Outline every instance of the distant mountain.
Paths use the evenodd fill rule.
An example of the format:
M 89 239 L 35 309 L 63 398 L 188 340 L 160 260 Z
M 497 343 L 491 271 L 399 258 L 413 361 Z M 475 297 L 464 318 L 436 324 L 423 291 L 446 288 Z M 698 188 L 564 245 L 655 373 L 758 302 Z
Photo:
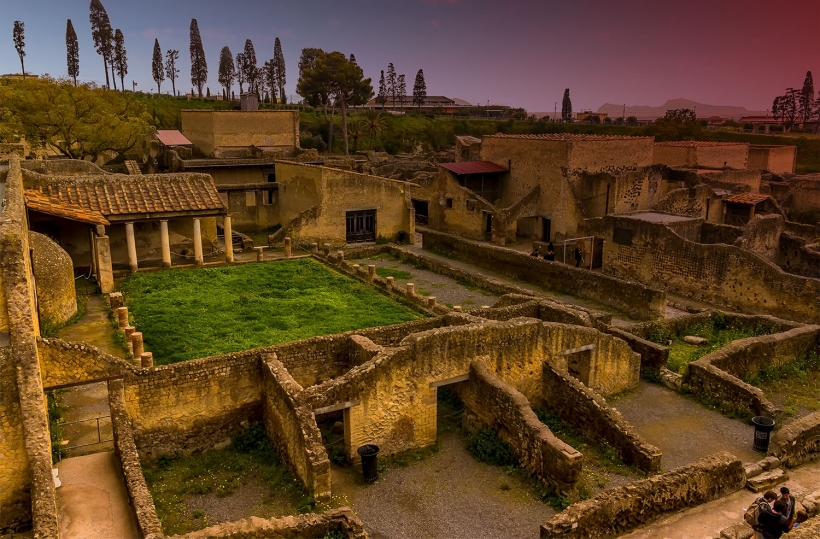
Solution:
M 749 111 L 745 107 L 731 106 L 722 106 L 699 103 L 685 98 L 678 98 L 669 100 L 661 106 L 626 105 L 626 116 L 635 116 L 639 119 L 654 119 L 665 115 L 667 110 L 688 108 L 696 111 L 698 118 L 707 118 L 711 116 L 718 116 L 726 118 L 738 119 L 743 116 L 765 116 L 767 111 Z M 606 113 L 611 117 L 620 117 L 623 113 L 624 105 L 606 103 L 598 109 L 597 113 Z

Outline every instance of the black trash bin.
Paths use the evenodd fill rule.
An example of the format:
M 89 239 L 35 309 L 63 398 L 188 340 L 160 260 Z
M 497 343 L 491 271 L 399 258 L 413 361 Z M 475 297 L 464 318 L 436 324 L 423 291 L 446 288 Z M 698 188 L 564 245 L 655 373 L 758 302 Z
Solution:
M 358 448 L 357 451 L 362 460 L 362 469 L 365 482 L 371 483 L 376 481 L 378 476 L 377 461 L 377 457 L 379 450 L 379 446 L 372 444 L 367 444 Z
M 752 420 L 755 427 L 754 440 L 753 448 L 757 451 L 767 453 L 770 439 L 770 434 L 775 425 L 775 421 L 773 419 L 761 416 L 754 416 Z

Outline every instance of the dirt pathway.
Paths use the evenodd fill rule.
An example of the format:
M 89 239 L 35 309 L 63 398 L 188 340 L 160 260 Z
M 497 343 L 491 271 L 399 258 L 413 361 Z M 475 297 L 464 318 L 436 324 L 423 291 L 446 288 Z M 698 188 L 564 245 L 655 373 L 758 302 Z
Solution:
M 92 294 L 87 296 L 86 312 L 82 318 L 75 323 L 63 328 L 57 333 L 57 337 L 68 342 L 85 342 L 97 347 L 102 351 L 114 356 L 124 358 L 127 353 L 118 345 L 114 339 L 116 332 L 109 319 L 107 306 L 99 294 Z
M 57 466 L 62 486 L 57 489 L 58 518 L 60 537 L 64 539 L 136 539 L 140 537 L 128 501 L 126 490 L 113 453 L 105 452 L 62 460 Z

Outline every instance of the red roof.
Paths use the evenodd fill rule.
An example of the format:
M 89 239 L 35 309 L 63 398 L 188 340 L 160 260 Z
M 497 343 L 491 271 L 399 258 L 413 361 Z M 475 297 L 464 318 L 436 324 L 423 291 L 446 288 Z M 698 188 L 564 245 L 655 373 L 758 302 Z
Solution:
M 44 213 L 76 221 L 99 225 L 110 225 L 109 221 L 98 211 L 87 209 L 80 205 L 62 201 L 57 197 L 52 197 L 37 189 L 25 189 L 26 206 L 30 209 Z
M 469 162 L 447 163 L 443 163 L 438 165 L 457 175 L 477 174 L 488 173 L 501 173 L 510 171 L 506 168 L 489 161 L 467 161 Z
M 725 199 L 726 202 L 742 204 L 755 205 L 770 198 L 769 195 L 762 194 L 746 193 L 740 193 L 742 194 L 737 194 Z
M 166 146 L 176 146 L 193 145 L 179 130 L 157 130 L 157 137 L 162 144 Z

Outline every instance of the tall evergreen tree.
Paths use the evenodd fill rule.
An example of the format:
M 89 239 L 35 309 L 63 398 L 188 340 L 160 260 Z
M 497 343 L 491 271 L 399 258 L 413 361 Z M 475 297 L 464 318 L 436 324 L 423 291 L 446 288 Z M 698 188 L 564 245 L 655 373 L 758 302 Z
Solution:
M 192 18 L 190 28 L 190 46 L 191 68 L 191 82 L 197 89 L 199 97 L 202 98 L 202 90 L 207 81 L 208 75 L 208 69 L 197 20 Z
M 357 65 L 356 59 L 354 54 L 352 52 L 349 57 L 349 62 L 353 64 Z
M 275 81 L 278 87 L 280 97 L 282 104 L 286 104 L 286 98 L 284 89 L 286 82 L 286 71 L 285 60 L 282 49 L 280 40 L 277 36 L 275 40 L 273 61 L 276 72 Z M 277 89 L 271 88 L 271 92 L 275 93 Z
M 572 122 L 572 106 L 570 96 L 570 92 L 569 88 L 565 89 L 565 90 L 562 102 L 562 108 L 561 117 L 563 122 Z
M 90 20 L 92 31 L 92 36 L 96 52 L 101 55 L 104 61 L 104 65 L 106 78 L 106 85 L 109 89 L 111 85 L 109 77 L 108 67 L 112 56 L 113 48 L 113 32 L 108 15 L 100 0 L 91 0 L 90 7 Z
M 124 36 L 120 29 L 116 29 L 114 36 L 114 51 L 113 66 L 121 81 L 121 91 L 124 91 L 124 76 L 128 74 L 127 52 L 124 45 Z
M 156 38 L 153 50 L 152 63 L 152 78 L 157 84 L 158 94 L 161 94 L 161 82 L 165 79 L 165 75 L 162 51 Z
M 813 115 L 814 107 L 814 92 L 813 79 L 811 71 L 808 71 L 800 94 L 798 115 L 804 124 L 810 121 Z
M 415 80 L 413 92 L 413 102 L 418 106 L 419 110 L 424 103 L 427 95 L 426 84 L 424 77 L 423 71 L 421 68 L 417 73 Z
M 176 68 L 176 64 L 179 57 L 179 50 L 169 49 L 166 53 L 165 73 L 167 77 L 171 82 L 172 86 L 172 94 L 176 97 L 175 85 L 175 81 L 180 70 Z
M 246 40 L 243 52 L 243 68 L 246 80 L 248 84 L 250 92 L 258 92 L 257 83 L 258 75 L 257 60 L 253 44 L 250 39 L 246 39 Z
M 245 76 L 244 65 L 245 61 L 244 58 L 244 54 L 240 52 L 236 54 L 235 59 L 235 72 L 236 76 L 240 89 L 240 96 L 243 92 L 243 85 L 246 80 Z
M 221 49 L 218 71 L 218 81 L 225 89 L 225 95 L 229 96 L 233 82 L 236 77 L 236 72 L 234 66 L 234 59 L 229 47 L 227 45 Z
M 396 97 L 398 90 L 396 72 L 393 63 L 389 63 L 387 71 L 386 87 L 387 93 L 391 98 L 392 108 L 395 109 L 395 105 Z
M 79 75 L 79 49 L 77 37 L 71 19 L 67 20 L 66 36 L 67 62 L 68 75 L 72 77 L 75 87 L 77 84 L 77 78 Z
M 25 79 L 26 75 L 24 65 L 24 58 L 26 54 L 24 50 L 25 46 L 24 23 L 20 21 L 14 21 L 13 30 L 13 39 L 16 50 L 20 59 L 23 79 Z
M 261 75 L 260 79 L 263 81 L 265 86 L 270 89 L 270 103 L 273 104 L 276 102 L 278 89 L 278 78 L 277 67 L 274 59 L 270 59 L 265 62 L 261 70 Z
M 383 109 L 384 105 L 387 95 L 387 91 L 385 79 L 385 74 L 384 70 L 381 70 L 380 75 L 378 92 L 378 96 L 380 99 Z
M 405 99 L 407 95 L 405 76 L 406 75 L 402 74 L 397 76 L 397 94 L 400 104 L 402 108 L 404 107 Z

